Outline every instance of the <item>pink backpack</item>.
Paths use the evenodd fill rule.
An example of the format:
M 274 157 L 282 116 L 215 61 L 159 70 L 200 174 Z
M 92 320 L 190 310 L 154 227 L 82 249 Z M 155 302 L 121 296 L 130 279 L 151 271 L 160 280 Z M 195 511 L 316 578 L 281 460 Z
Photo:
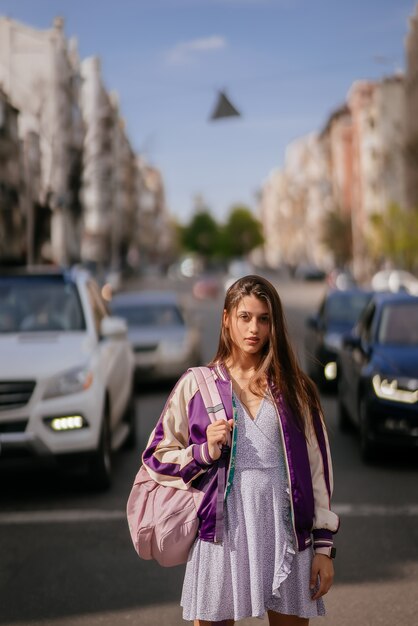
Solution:
M 132 540 L 137 554 L 144 559 L 154 559 L 161 565 L 167 567 L 178 565 L 187 561 L 189 551 L 196 537 L 199 524 L 197 513 L 204 495 L 202 492 L 191 487 L 185 490 L 158 484 L 149 475 L 143 464 L 137 474 L 127 504 L 127 517 Z M 208 367 L 190 368 L 196 378 L 203 401 L 211 421 L 218 419 L 227 419 L 212 371 Z

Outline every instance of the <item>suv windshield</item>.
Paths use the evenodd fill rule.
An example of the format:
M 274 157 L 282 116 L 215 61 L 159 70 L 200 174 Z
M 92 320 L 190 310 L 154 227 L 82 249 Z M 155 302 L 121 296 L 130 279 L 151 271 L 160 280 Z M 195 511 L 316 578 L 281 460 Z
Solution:
M 76 285 L 66 281 L 63 276 L 0 276 L 0 333 L 14 333 L 64 331 L 77 331 L 86 330 L 85 321 Z
M 113 313 L 118 316 L 123 317 L 126 321 L 129 327 L 148 326 L 164 327 L 173 326 L 179 326 L 183 325 L 181 314 L 177 307 L 170 305 L 151 305 L 151 304 L 132 306 L 120 304 L 116 304 L 112 309 Z
M 378 342 L 382 344 L 407 345 L 418 345 L 418 301 L 414 302 L 388 304 L 384 306 L 381 317 L 378 333 Z
M 346 293 L 342 292 L 341 294 L 337 293 L 333 294 L 328 300 L 326 304 L 325 314 L 328 322 L 331 322 L 345 324 L 352 326 L 357 322 L 363 310 L 370 299 L 370 295 L 366 293 Z

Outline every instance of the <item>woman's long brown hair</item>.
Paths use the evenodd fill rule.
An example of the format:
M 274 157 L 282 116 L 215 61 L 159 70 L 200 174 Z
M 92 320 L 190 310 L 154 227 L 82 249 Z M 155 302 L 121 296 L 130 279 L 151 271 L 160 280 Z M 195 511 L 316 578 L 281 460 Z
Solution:
M 316 387 L 309 377 L 304 373 L 299 364 L 291 345 L 287 329 L 282 303 L 275 287 L 265 278 L 255 275 L 251 275 L 238 279 L 228 290 L 225 298 L 224 309 L 229 317 L 245 296 L 254 296 L 266 303 L 269 309 L 270 325 L 270 337 L 263 349 L 260 362 L 250 382 L 250 387 L 253 392 L 261 397 L 265 391 L 265 376 L 281 395 L 286 405 L 290 407 L 295 420 L 300 430 L 305 431 L 306 421 L 306 415 L 312 415 L 313 410 L 317 410 L 322 415 L 319 397 Z M 210 365 L 226 363 L 232 354 L 232 343 L 228 329 L 222 323 L 217 353 Z

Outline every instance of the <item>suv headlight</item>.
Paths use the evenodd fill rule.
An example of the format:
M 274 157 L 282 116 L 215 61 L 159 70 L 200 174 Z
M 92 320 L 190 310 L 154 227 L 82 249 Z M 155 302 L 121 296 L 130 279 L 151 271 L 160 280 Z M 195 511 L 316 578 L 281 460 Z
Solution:
M 93 375 L 89 368 L 85 366 L 82 366 L 73 368 L 52 379 L 49 383 L 44 393 L 44 399 L 46 399 L 69 395 L 88 389 L 92 385 L 93 379 Z
M 374 391 L 377 396 L 382 399 L 405 403 L 412 404 L 418 401 L 418 381 L 410 379 L 398 379 L 394 378 L 390 380 L 387 378 L 382 379 L 377 373 L 373 378 L 372 381 Z

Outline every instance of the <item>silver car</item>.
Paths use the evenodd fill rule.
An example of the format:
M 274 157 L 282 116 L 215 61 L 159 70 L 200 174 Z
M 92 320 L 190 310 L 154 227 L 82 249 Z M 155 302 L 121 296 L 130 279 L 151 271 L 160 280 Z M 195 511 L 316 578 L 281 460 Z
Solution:
M 175 292 L 165 291 L 144 291 L 121 293 L 114 297 L 111 303 L 111 307 L 113 314 L 125 319 L 128 325 L 128 336 L 134 352 L 137 379 L 168 380 L 177 378 L 189 367 L 201 364 L 200 343 L 200 333 L 198 327 L 188 319 Z

